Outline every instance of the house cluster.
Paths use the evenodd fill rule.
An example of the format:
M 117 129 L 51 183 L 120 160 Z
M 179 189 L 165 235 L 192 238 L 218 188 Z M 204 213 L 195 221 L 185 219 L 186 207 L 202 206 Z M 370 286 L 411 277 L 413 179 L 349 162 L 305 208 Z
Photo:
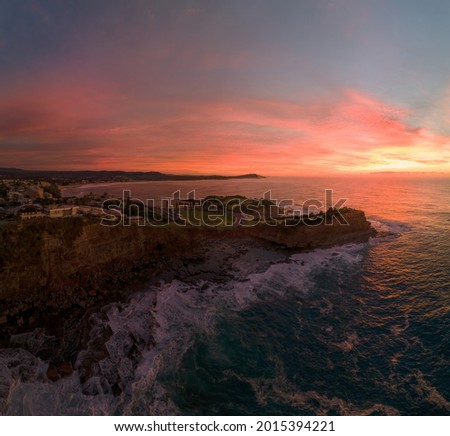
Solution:
M 33 204 L 36 201 L 51 202 L 60 197 L 59 187 L 55 184 L 51 182 L 30 180 L 14 179 L 2 179 L 0 182 L 0 207 L 16 206 Z
M 28 205 L 20 207 L 17 211 L 17 218 L 21 220 L 28 220 L 44 218 L 61 218 L 73 216 L 77 215 L 79 212 L 79 206 L 56 206 L 44 207 L 37 205 Z
M 106 193 L 102 195 L 90 193 L 81 197 L 62 197 L 57 185 L 51 182 L 27 180 L 0 180 L 0 225 L 13 220 L 27 221 L 48 218 L 53 219 L 70 217 L 82 215 L 98 218 L 104 215 L 104 200 L 118 201 L 117 208 L 108 208 L 108 215 L 115 215 L 119 219 L 125 215 L 128 221 L 141 222 L 144 216 L 149 216 L 158 221 L 163 218 L 169 221 L 198 221 L 199 219 L 214 220 L 221 216 L 228 222 L 232 222 L 238 225 L 251 221 L 257 221 L 261 219 L 276 219 L 281 216 L 282 212 L 276 204 L 270 200 L 250 198 L 239 196 L 208 196 L 204 198 L 195 198 L 190 192 L 186 198 L 181 198 L 178 191 L 172 200 L 164 207 L 159 208 L 155 207 L 150 208 L 141 201 L 129 199 L 121 204 L 120 200 L 112 198 Z
M 4 220 L 5 222 L 17 220 L 25 221 L 46 218 L 54 219 L 82 215 L 98 216 L 102 215 L 101 201 L 102 197 L 91 194 L 82 198 L 61 198 L 61 194 L 57 185 L 51 182 L 30 180 L 12 179 L 2 179 L 0 182 L 0 220 Z

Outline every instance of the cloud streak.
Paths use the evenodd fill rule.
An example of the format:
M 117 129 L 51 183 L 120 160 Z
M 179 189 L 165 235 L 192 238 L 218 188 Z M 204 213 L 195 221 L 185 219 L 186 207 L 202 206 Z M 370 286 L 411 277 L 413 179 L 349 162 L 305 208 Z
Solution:
M 74 87 L 61 85 L 56 89 L 52 86 L 27 89 L 21 94 L 15 90 L 13 98 L 3 99 L 0 105 L 0 158 L 4 165 L 44 168 L 78 169 L 82 168 L 208 172 L 223 173 L 235 173 L 249 170 L 272 174 L 314 174 L 326 168 L 328 172 L 361 172 L 388 169 L 435 168 L 442 171 L 448 168 L 450 137 L 436 134 L 423 127 L 409 125 L 410 110 L 393 106 L 353 89 L 345 89 L 327 99 L 312 102 L 246 98 L 230 100 L 209 100 L 186 97 L 131 101 L 111 84 L 87 83 Z
M 381 3 L 354 2 L 337 7 L 321 1 L 288 2 L 282 7 L 275 2 L 261 0 L 258 7 L 250 3 L 197 1 L 179 3 L 151 1 L 81 1 L 75 3 L 26 0 L 0 4 L 0 165 L 32 168 L 156 170 L 160 171 L 235 174 L 243 171 L 277 175 L 394 171 L 450 171 L 450 134 L 448 46 L 440 42 L 448 40 L 447 6 L 442 3 L 439 16 L 429 14 L 429 8 L 386 9 Z M 428 27 L 425 33 L 414 24 L 419 17 Z

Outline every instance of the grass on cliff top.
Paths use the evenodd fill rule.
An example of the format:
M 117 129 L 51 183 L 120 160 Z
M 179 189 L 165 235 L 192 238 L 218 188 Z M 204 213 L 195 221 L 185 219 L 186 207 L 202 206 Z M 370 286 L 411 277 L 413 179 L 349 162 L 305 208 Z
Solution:
M 196 226 L 200 226 L 204 224 L 211 227 L 225 227 L 227 223 L 229 225 L 233 223 L 233 214 L 227 211 L 225 213 L 221 212 L 203 210 L 199 208 L 195 209 L 185 209 L 180 213 L 181 217 L 187 221 L 191 225 Z M 221 222 L 219 225 L 216 223 Z

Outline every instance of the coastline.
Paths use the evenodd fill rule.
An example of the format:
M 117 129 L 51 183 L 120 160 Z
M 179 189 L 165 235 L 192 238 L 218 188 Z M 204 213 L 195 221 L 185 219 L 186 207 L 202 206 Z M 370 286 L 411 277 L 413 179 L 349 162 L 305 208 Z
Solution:
M 165 186 L 173 184 L 175 188 L 179 188 L 180 183 L 193 182 L 197 183 L 219 182 L 223 180 L 227 181 L 246 180 L 267 180 L 269 177 L 261 177 L 244 179 L 237 177 L 230 177 L 225 179 L 217 178 L 182 179 L 164 180 L 140 180 L 118 181 L 91 182 L 87 183 L 78 183 L 66 184 L 66 185 L 58 183 L 59 188 L 61 189 L 62 197 L 70 197 L 72 196 L 79 197 L 86 193 L 87 189 L 93 189 L 97 191 L 101 188 L 106 187 L 121 187 L 138 186 L 150 184 Z M 80 189 L 83 191 L 72 195 L 66 195 L 66 191 Z M 274 178 L 271 175 L 270 179 Z
M 35 246 L 25 254 L 17 250 L 17 258 L 3 266 L 3 272 L 10 276 L 0 286 L 0 307 L 2 339 L 1 348 L 22 348 L 47 363 L 47 378 L 54 381 L 71 374 L 79 353 L 89 342 L 87 335 L 90 315 L 108 305 L 125 303 L 144 288 L 159 287 L 178 281 L 196 287 L 200 293 L 207 289 L 207 284 L 245 280 L 249 275 L 261 273 L 272 265 L 285 262 L 295 253 L 303 253 L 307 256 L 311 250 L 367 241 L 374 231 L 362 212 L 350 210 L 346 213 L 350 226 L 340 228 L 339 225 L 312 227 L 299 226 L 287 229 L 274 228 L 264 225 L 253 228 L 237 227 L 221 230 L 203 228 L 145 227 L 138 226 L 110 228 L 85 219 L 60 220 L 41 224 L 38 238 L 32 224 L 19 227 L 12 238 L 25 244 L 34 241 Z M 84 364 L 85 379 L 91 372 L 92 359 L 88 359 Z M 28 263 L 34 263 L 34 269 Z
M 65 197 L 64 192 L 67 189 L 71 189 L 84 188 L 88 189 L 91 188 L 98 188 L 118 185 L 123 186 L 131 184 L 136 185 L 149 183 L 154 182 L 160 183 L 175 182 L 180 182 L 176 180 L 161 181 L 159 180 L 147 180 L 145 181 L 124 181 L 126 182 L 118 181 L 104 182 L 84 183 L 66 184 L 68 185 L 61 184 L 57 184 L 61 190 L 62 197 Z
M 173 282 L 182 282 L 190 286 L 196 286 L 202 293 L 206 288 L 205 283 L 220 285 L 232 280 L 245 280 L 246 275 L 264 271 L 270 266 L 287 260 L 293 252 L 250 238 L 244 239 L 226 238 L 206 238 L 201 241 L 205 248 L 201 256 L 176 259 L 169 265 L 163 261 L 166 267 L 154 271 L 149 275 L 142 274 L 132 280 L 121 289 L 109 288 L 107 293 L 101 293 L 85 307 L 80 306 L 81 300 L 55 313 L 47 313 L 43 307 L 39 316 L 35 316 L 32 321 L 28 318 L 26 323 L 20 325 L 16 319 L 27 317 L 27 311 L 18 314 L 6 325 L 0 326 L 3 334 L 0 349 L 20 348 L 45 362 L 47 378 L 52 382 L 71 375 L 74 369 L 78 369 L 82 379 L 87 379 L 92 371 L 92 362 L 99 357 L 98 350 L 89 349 L 90 318 L 94 314 L 99 313 L 111 305 L 125 304 L 145 290 L 148 299 L 155 295 L 156 290 Z M 87 350 L 82 365 L 75 368 L 80 350 Z M 153 319 L 147 327 L 152 330 L 155 323 Z
M 331 225 L 322 224 L 318 226 L 297 225 L 292 227 L 274 226 L 263 224 L 251 227 L 240 226 L 223 229 L 204 227 L 180 227 L 173 225 L 158 227 L 132 225 L 112 227 L 103 226 L 97 221 L 81 217 L 58 220 L 24 223 L 4 229 L 0 234 L 4 248 L 1 259 L 2 273 L 5 279 L 0 284 L 0 325 L 32 326 L 36 317 L 44 311 L 55 315 L 73 306 L 85 309 L 135 281 L 142 281 L 179 267 L 180 262 L 207 263 L 215 247 L 223 240 L 242 241 L 259 246 L 269 246 L 300 251 L 368 240 L 373 231 L 363 212 L 350 209 L 343 214 L 348 221 L 348 226 L 335 222 Z

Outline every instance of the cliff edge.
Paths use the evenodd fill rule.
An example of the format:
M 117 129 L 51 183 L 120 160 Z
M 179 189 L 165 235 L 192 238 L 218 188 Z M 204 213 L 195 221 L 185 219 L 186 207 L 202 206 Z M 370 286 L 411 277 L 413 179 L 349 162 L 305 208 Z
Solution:
M 84 217 L 18 223 L 0 230 L 0 324 L 32 325 L 35 314 L 56 315 L 74 306 L 84 310 L 102 299 L 112 298 L 116 292 L 122 292 L 134 283 L 140 283 L 166 271 L 176 269 L 180 263 L 205 262 L 219 240 L 233 238 L 252 241 L 257 244 L 271 244 L 297 250 L 327 247 L 334 245 L 367 240 L 372 232 L 370 224 L 362 211 L 347 209 L 342 214 L 347 224 L 335 219 L 328 223 L 324 220 L 286 225 L 272 225 L 261 223 L 255 226 L 236 226 L 220 229 L 208 227 L 180 227 L 174 224 L 163 227 L 141 226 L 136 225 L 109 227 L 101 225 L 98 221 Z

